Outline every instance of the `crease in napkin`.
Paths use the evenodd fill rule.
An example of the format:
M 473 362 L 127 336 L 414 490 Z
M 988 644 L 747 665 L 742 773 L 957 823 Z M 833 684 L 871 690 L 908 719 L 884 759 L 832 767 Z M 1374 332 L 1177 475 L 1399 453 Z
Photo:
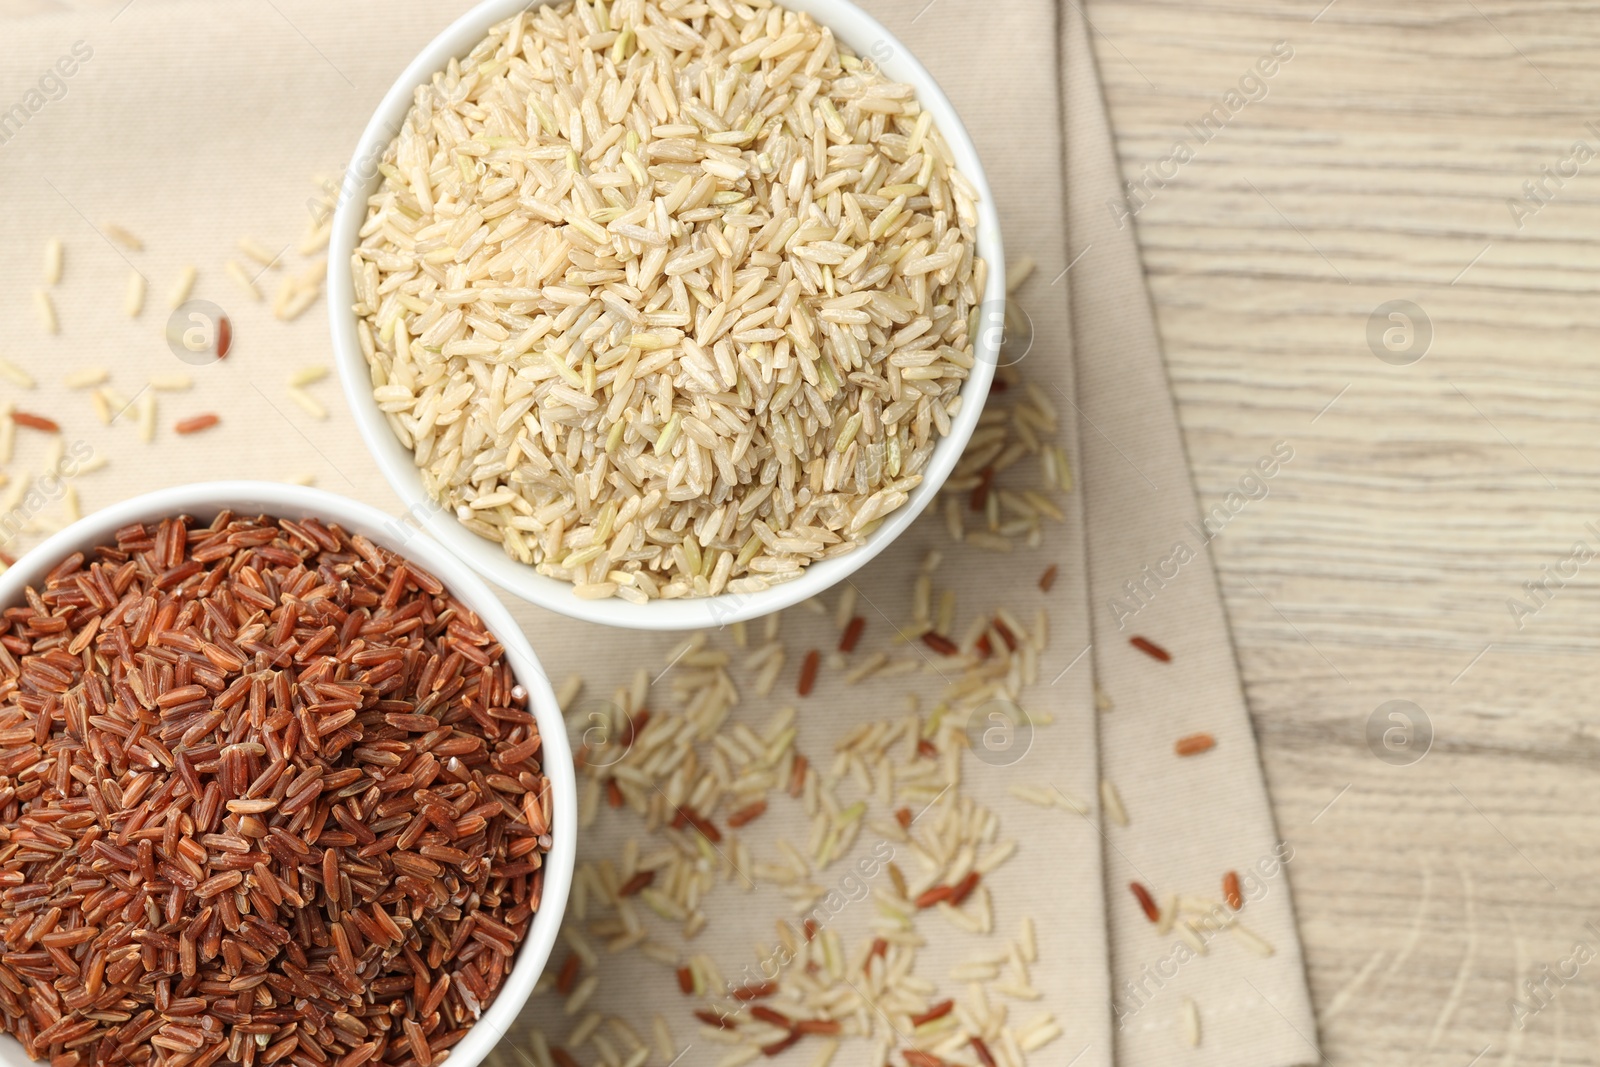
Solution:
M 1068 255 L 1075 264 L 1069 278 L 1079 394 L 1081 483 L 1087 517 L 1090 606 L 1097 682 L 1113 705 L 1100 716 L 1102 774 L 1119 789 L 1130 819 L 1126 828 L 1105 822 L 1107 897 L 1117 1061 L 1125 1066 L 1176 1063 L 1186 1037 L 1182 1014 L 1185 997 L 1198 1008 L 1202 1042 L 1180 1062 L 1215 1067 L 1287 1067 L 1321 1060 L 1287 875 L 1294 852 L 1275 827 L 1215 574 L 1195 496 L 1134 234 L 1124 208 L 1122 185 L 1085 14 L 1076 0 L 1063 5 L 1062 79 L 1067 147 Z M 1231 930 L 1201 935 L 1209 954 L 1199 959 L 1175 935 L 1157 936 L 1127 886 L 1138 880 L 1160 897 L 1169 892 L 1220 900 L 1227 870 L 1237 871 L 1245 903 L 1237 918 L 1274 947 L 1269 959 L 1253 954 Z M 1204 731 L 1217 739 L 1215 749 L 1186 759 L 1173 753 L 1175 739 Z M 1170 651 L 1172 662 L 1160 663 L 1129 645 L 1138 634 Z M 1282 460 L 1281 442 L 1263 444 L 1263 462 Z

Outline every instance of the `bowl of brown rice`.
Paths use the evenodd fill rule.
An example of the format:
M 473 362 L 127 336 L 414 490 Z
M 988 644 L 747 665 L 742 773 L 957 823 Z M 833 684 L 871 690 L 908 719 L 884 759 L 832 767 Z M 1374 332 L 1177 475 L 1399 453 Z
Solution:
M 1005 299 L 999 219 L 974 145 L 936 81 L 884 27 L 846 1 L 606 0 L 531 6 L 517 0 L 488 0 L 441 33 L 398 78 L 361 137 L 332 222 L 329 288 L 335 359 L 360 432 L 405 508 L 404 522 L 425 529 L 483 576 L 526 600 L 579 619 L 629 627 L 679 629 L 721 625 L 788 607 L 841 581 L 892 542 L 935 496 L 974 430 L 996 366 Z
M 222 482 L 165 489 L 106 508 L 53 535 L 0 576 L 0 927 L 6 943 L 0 980 L 0 1055 L 67 1065 L 305 1064 L 474 1067 L 501 1040 L 531 993 L 556 939 L 574 868 L 576 823 L 573 762 L 557 701 L 521 631 L 485 582 L 427 537 L 396 538 L 392 519 L 375 509 L 317 490 L 268 483 Z

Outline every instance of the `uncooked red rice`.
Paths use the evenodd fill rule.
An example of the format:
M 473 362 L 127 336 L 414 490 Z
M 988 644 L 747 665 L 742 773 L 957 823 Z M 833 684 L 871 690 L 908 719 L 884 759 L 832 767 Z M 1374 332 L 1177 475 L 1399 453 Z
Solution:
M 0 617 L 0 1020 L 33 1056 L 58 1066 L 135 1064 L 202 1067 L 215 1063 L 411 1067 L 437 1064 L 495 997 L 542 896 L 552 794 L 539 762 L 538 729 L 496 638 L 431 575 L 360 537 L 320 522 L 223 514 L 207 525 L 180 518 L 122 527 L 112 543 L 66 558 Z

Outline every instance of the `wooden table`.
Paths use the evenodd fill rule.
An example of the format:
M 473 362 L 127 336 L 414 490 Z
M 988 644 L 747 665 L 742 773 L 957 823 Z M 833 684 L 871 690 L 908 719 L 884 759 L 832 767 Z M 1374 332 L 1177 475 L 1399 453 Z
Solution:
M 1600 265 L 1600 149 L 1600 74 L 1593 62 L 1600 10 L 1593 2 L 1302 0 L 1094 0 L 1087 4 L 1126 178 L 1144 183 L 1136 225 L 1203 507 L 1216 503 L 1275 441 L 1290 441 L 1296 458 L 1213 544 L 1281 831 L 1298 851 L 1291 867 L 1327 1060 L 1334 1064 L 1599 1064 L 1600 904 L 1594 698 L 1600 493 L 1592 442 L 1600 404 L 1595 267 Z M 1401 733 L 1368 745 L 1368 720 L 1389 700 L 1413 701 L 1432 726 L 1431 751 L 1410 765 Z M 1367 341 L 1374 310 L 1392 300 L 1411 300 L 1432 324 L 1430 347 L 1396 319 L 1381 360 Z M 1281 40 L 1294 55 L 1222 111 L 1203 141 L 1191 128 Z M 1571 980 L 1549 980 L 1543 1008 L 1520 989 L 1545 964 Z M 1544 181 L 1543 204 L 1525 199 L 1524 183 Z M 1581 940 L 1597 958 L 1564 965 Z M 1185 138 L 1193 158 L 1167 163 Z

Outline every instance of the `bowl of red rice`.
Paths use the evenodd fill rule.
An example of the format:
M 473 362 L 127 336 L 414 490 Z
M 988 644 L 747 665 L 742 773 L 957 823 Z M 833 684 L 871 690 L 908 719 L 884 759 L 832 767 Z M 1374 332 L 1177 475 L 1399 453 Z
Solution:
M 223 482 L 163 489 L 104 509 L 51 536 L 0 576 L 0 938 L 0 1048 L 9 1062 L 48 1058 L 52 1064 L 298 1064 L 474 1067 L 504 1036 L 534 988 L 557 935 L 574 868 L 576 824 L 573 762 L 556 698 L 517 624 L 486 584 L 448 552 L 372 508 L 317 490 L 269 483 Z

